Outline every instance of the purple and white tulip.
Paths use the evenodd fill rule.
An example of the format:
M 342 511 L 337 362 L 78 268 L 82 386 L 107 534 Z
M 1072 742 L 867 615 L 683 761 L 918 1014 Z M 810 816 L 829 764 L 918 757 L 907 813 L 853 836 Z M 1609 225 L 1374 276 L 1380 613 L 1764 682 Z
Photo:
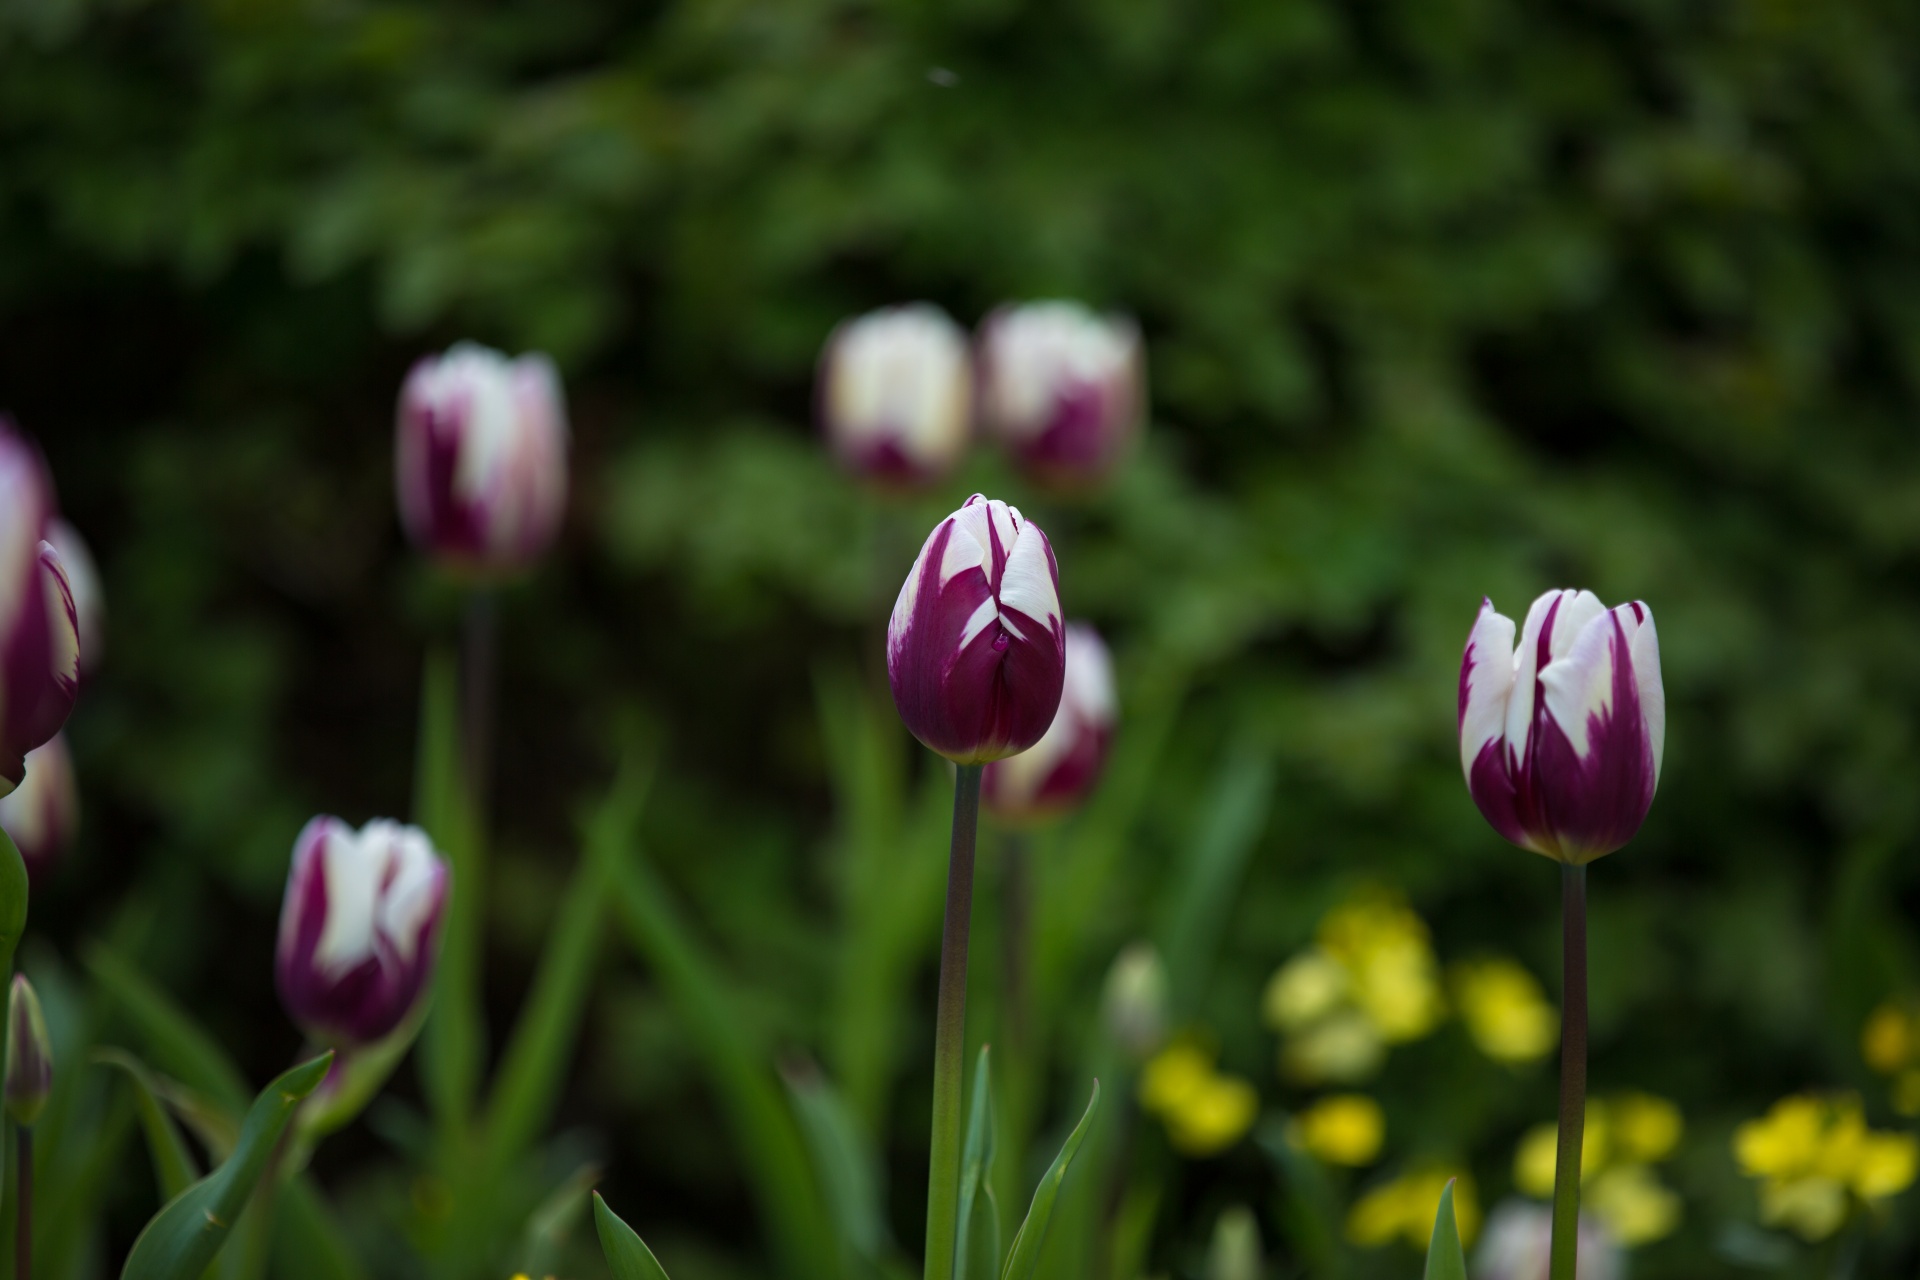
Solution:
M 78 691 L 80 642 L 78 616 L 70 585 L 58 551 L 45 539 L 55 511 L 52 485 L 39 452 L 0 416 L 0 797 L 10 793 L 23 780 L 26 754 L 55 736 L 71 711 Z
M 105 601 L 98 568 L 87 543 L 77 529 L 64 519 L 55 517 L 49 525 L 47 539 L 54 547 L 66 572 L 77 615 L 82 674 L 90 675 L 96 671 L 104 651 L 105 629 Z
M 1516 648 L 1514 623 L 1484 601 L 1462 661 L 1458 698 L 1461 759 L 1471 794 L 1484 816 L 1501 835 L 1521 847 L 1565 863 L 1584 864 L 1620 848 L 1639 830 L 1655 794 L 1664 748 L 1665 706 L 1657 638 L 1651 610 L 1638 600 L 1609 610 L 1589 591 L 1555 590 L 1533 602 Z
M 24 781 L 8 795 L 0 798 L 0 828 L 13 842 L 23 858 L 31 885 L 36 888 L 45 882 L 72 843 L 79 825 L 80 809 L 76 775 L 64 735 L 59 734 L 26 755 Z
M 839 462 L 852 474 L 890 484 L 925 485 L 947 475 L 958 461 L 970 439 L 973 393 L 972 372 L 964 333 L 940 308 L 923 303 L 882 309 L 842 322 L 829 338 L 819 361 L 816 400 L 822 429 Z
M 442 562 L 464 571 L 496 575 L 524 570 L 548 548 L 560 528 L 568 495 L 567 420 L 562 389 L 554 366 L 544 355 L 530 354 L 511 359 L 492 349 L 463 341 L 442 355 L 423 358 L 412 369 L 400 395 L 396 439 L 396 475 L 401 518 L 412 541 Z
M 276 975 L 281 1000 L 294 1021 L 318 1043 L 344 1048 L 375 1042 L 399 1027 L 425 990 L 436 961 L 436 943 L 448 894 L 449 871 L 422 830 L 386 820 L 374 820 L 357 832 L 335 817 L 321 816 L 310 821 L 297 840 L 280 922 Z
M 1043 302 L 1000 308 L 984 322 L 978 343 L 985 418 L 989 428 L 1023 467 L 1037 479 L 1054 485 L 1077 486 L 1100 481 L 1126 452 L 1138 434 L 1145 405 L 1144 353 L 1137 325 L 1125 316 L 1100 316 L 1075 302 Z
M 1073 623 L 1066 629 L 1064 682 L 1058 710 L 1048 730 L 1032 748 L 988 765 L 983 775 L 982 800 L 997 816 L 1008 821 L 1032 821 L 1064 813 L 1083 801 L 1097 783 L 1105 763 L 1118 714 L 1110 654 L 1096 630 L 1086 623 Z
M 891 690 L 904 723 L 925 746 L 961 764 L 980 764 L 1022 752 L 1038 742 L 1052 722 L 1060 702 L 1066 662 L 1064 621 L 1059 601 L 1057 564 L 1045 534 L 1008 504 L 976 494 L 931 532 L 897 598 L 886 636 Z

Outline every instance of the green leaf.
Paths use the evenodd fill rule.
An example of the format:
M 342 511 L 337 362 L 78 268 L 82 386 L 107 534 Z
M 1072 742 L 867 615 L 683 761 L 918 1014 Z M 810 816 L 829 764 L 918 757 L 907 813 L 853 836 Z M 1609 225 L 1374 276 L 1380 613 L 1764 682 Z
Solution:
M 877 1261 L 888 1243 L 874 1158 L 834 1085 L 809 1063 L 782 1070 L 803 1136 L 807 1143 L 841 1241 L 849 1272 L 855 1270 L 855 1260 Z
M 94 944 L 85 953 L 85 963 L 96 980 L 142 1035 L 151 1058 L 160 1069 L 236 1117 L 246 1109 L 251 1095 L 242 1074 L 211 1035 L 165 993 L 119 955 L 103 945 Z
M 219 1252 L 233 1226 L 266 1171 L 281 1136 L 299 1105 L 324 1079 L 334 1057 L 330 1051 L 279 1076 L 262 1091 L 248 1111 L 233 1155 L 213 1172 L 177 1196 L 150 1221 L 135 1242 L 122 1271 L 122 1280 L 196 1280 Z
M 957 1220 L 957 1247 L 954 1274 L 960 1280 L 968 1280 L 975 1271 L 987 1276 L 997 1275 L 1000 1259 L 997 1209 L 991 1202 L 990 1178 L 993 1159 L 995 1130 L 990 1075 L 990 1047 L 983 1045 L 978 1054 L 963 1153 Z M 983 1191 L 990 1199 L 977 1224 L 973 1221 L 978 1199 Z
M 309 1147 L 352 1122 L 380 1091 L 417 1039 L 428 1013 L 429 1002 L 421 1000 L 398 1028 L 380 1041 L 356 1050 L 342 1061 L 329 1090 L 299 1112 L 296 1122 L 298 1135 Z
M 19 852 L 5 832 L 0 830 L 0 975 L 10 975 L 13 968 L 14 953 L 23 934 L 28 919 L 29 889 L 26 868 Z
M 1454 1212 L 1453 1194 L 1454 1180 L 1449 1179 L 1440 1199 L 1425 1265 L 1424 1280 L 1467 1280 L 1466 1264 Z
M 125 1073 L 131 1082 L 138 1116 L 147 1141 L 163 1202 L 174 1199 L 200 1177 L 196 1162 L 171 1114 L 160 1102 L 158 1085 L 143 1062 L 122 1050 L 106 1048 L 95 1052 L 92 1059 L 98 1064 L 116 1068 Z
M 1243 870 L 1266 821 L 1273 788 L 1273 760 L 1268 753 L 1233 754 L 1219 769 L 1191 855 L 1177 871 L 1164 948 L 1176 1019 L 1191 1017 L 1207 983 L 1207 975 L 1230 912 L 1238 897 Z
M 1029 1280 L 1037 1268 L 1055 1203 L 1071 1163 L 1090 1127 L 1098 1106 L 1100 1091 L 1099 1081 L 1095 1079 L 1089 1105 L 1036 1189 L 1026 1218 L 1016 1233 L 1001 1280 Z
M 442 949 L 433 981 L 421 1055 L 422 1083 L 443 1136 L 462 1131 L 472 1114 L 481 1072 L 483 1028 L 480 967 L 485 891 L 485 844 L 461 773 L 458 669 L 454 654 L 441 648 L 429 654 L 423 675 L 415 778 L 414 817 L 449 863 L 451 884 Z
M 541 1132 L 561 1093 L 562 1078 L 572 1056 L 591 983 L 606 909 L 612 898 L 618 868 L 633 847 L 654 770 L 656 752 L 648 745 L 631 748 L 606 798 L 590 823 L 583 862 L 575 871 L 505 1054 L 487 1109 L 483 1167 L 497 1174 Z
M 641 1238 L 607 1206 L 603 1198 L 595 1191 L 593 1198 L 595 1221 L 603 1251 L 616 1280 L 668 1280 L 667 1273 Z

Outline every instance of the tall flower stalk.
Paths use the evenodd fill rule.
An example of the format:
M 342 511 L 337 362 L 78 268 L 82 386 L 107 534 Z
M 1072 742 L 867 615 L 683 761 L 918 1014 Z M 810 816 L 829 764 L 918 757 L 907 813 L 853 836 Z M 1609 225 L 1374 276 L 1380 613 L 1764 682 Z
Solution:
M 1609 610 L 1590 591 L 1556 590 L 1535 600 L 1515 646 L 1515 625 L 1485 600 L 1462 659 L 1458 700 L 1461 761 L 1473 799 L 1493 828 L 1515 845 L 1562 863 L 1563 975 L 1562 1052 L 1550 1280 L 1576 1280 L 1581 1157 L 1584 1132 L 1587 1046 L 1586 865 L 1626 845 L 1643 823 L 1657 786 L 1664 748 L 1665 702 L 1656 632 L 1650 608 L 1638 600 Z
M 1007 504 L 975 495 L 931 532 L 898 596 L 888 627 L 887 653 L 890 687 L 903 721 L 921 742 L 958 765 L 936 1022 L 925 1268 L 926 1280 L 952 1280 L 958 1229 L 967 964 L 978 813 L 984 765 L 1031 748 L 1045 734 L 1059 706 L 1065 671 L 1065 628 L 1059 602 L 1057 565 L 1044 533 Z

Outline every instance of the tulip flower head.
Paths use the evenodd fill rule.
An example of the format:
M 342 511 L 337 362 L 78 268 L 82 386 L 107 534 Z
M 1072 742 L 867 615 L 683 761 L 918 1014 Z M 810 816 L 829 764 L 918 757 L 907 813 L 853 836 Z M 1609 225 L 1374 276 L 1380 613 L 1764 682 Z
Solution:
M 70 713 L 78 690 L 80 645 L 78 613 L 69 581 L 58 551 L 45 539 L 55 511 L 51 483 L 38 451 L 0 417 L 0 797 L 12 792 L 24 779 L 26 754 L 55 736 Z
M 1137 326 L 1125 316 L 1099 316 L 1077 303 L 1055 301 L 1000 308 L 983 323 L 979 344 L 984 410 L 988 427 L 1026 470 L 1044 482 L 1068 487 L 1100 481 L 1124 454 L 1138 434 L 1145 401 L 1142 346 Z
M 26 755 L 24 782 L 11 793 L 0 798 L 0 829 L 11 839 L 22 856 L 32 886 L 42 885 L 73 841 L 79 822 L 79 800 L 74 768 L 64 735 L 59 734 Z
M 47 537 L 59 556 L 66 574 L 76 609 L 80 651 L 80 664 L 84 675 L 96 671 L 104 651 L 105 629 L 105 603 L 98 570 L 88 545 L 77 529 L 64 519 L 56 518 L 49 525 Z
M 315 1041 L 342 1049 L 379 1040 L 400 1025 L 425 989 L 436 959 L 436 941 L 448 892 L 448 870 L 422 830 L 376 819 L 357 832 L 336 818 L 322 816 L 310 821 L 297 841 L 282 911 L 277 958 L 277 980 L 281 998 L 290 1015 Z
M 923 303 L 878 310 L 839 324 L 822 351 L 818 368 L 817 410 L 823 432 L 840 463 L 852 474 L 889 484 L 911 486 L 928 484 L 951 472 L 970 439 L 973 394 L 972 375 L 964 332 L 939 308 Z
M 1516 650 L 1514 624 L 1484 601 L 1461 664 L 1458 711 L 1462 763 L 1473 799 L 1496 832 L 1521 847 L 1565 863 L 1584 864 L 1622 847 L 1637 832 L 1652 802 L 1662 761 L 1666 713 L 1657 639 L 1651 610 L 1638 600 L 1609 610 L 1591 592 L 1556 589 L 1533 602 Z
M 887 633 L 888 670 L 895 703 L 909 730 L 930 749 L 961 764 L 982 764 L 1029 749 L 1046 733 L 1060 704 L 1065 670 L 1065 628 L 1059 601 L 1057 565 L 1045 534 L 1008 504 L 976 494 L 935 528 L 920 552 L 894 606 Z
M 24 974 L 15 974 L 11 984 L 5 1040 L 6 1068 L 3 1093 L 6 1112 L 13 1121 L 24 1128 L 32 1128 L 43 1111 L 51 1090 L 53 1068 L 50 1038 L 40 1003 L 32 986 Z
M 1089 624 L 1077 623 L 1067 626 L 1065 642 L 1065 675 L 1058 709 L 1049 729 L 1031 749 L 988 765 L 983 777 L 982 800 L 997 816 L 1008 821 L 1030 821 L 1058 815 L 1083 801 L 1098 782 L 1112 737 L 1117 708 L 1110 655 L 1098 634 Z
M 568 493 L 566 412 L 558 375 L 547 357 L 533 353 L 513 359 L 474 343 L 459 343 L 442 355 L 422 358 L 411 370 L 400 395 L 396 437 L 396 474 L 400 512 L 408 534 L 416 544 L 450 567 L 485 575 L 504 575 L 525 569 L 545 551 L 559 530 Z

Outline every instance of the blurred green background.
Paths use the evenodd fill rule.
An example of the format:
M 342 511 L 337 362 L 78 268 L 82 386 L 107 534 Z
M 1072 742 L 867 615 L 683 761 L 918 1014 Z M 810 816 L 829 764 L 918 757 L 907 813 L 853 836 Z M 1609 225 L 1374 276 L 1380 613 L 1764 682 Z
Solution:
M 1397 888 L 1429 922 L 1441 958 L 1512 954 L 1557 992 L 1557 876 L 1489 831 L 1462 786 L 1452 730 L 1458 653 L 1482 594 L 1513 616 L 1553 585 L 1648 601 L 1659 617 L 1671 714 L 1663 784 L 1641 838 L 1592 870 L 1594 1089 L 1648 1089 L 1682 1104 L 1688 1137 L 1666 1176 L 1686 1200 L 1680 1232 L 1636 1254 L 1637 1277 L 1678 1277 L 1809 1266 L 1812 1255 L 1755 1233 L 1753 1193 L 1727 1151 L 1732 1126 L 1801 1087 L 1860 1088 L 1875 1123 L 1902 1128 L 1858 1047 L 1869 1010 L 1913 986 L 1920 753 L 1920 11 L 1901 3 L 1124 0 L 609 4 L 358 0 L 10 0 L 0 8 L 0 402 L 48 451 L 66 512 L 95 544 L 111 610 L 106 660 L 70 727 L 86 802 L 80 850 L 35 906 L 29 964 L 74 966 L 85 939 L 111 935 L 210 1026 L 258 1084 L 299 1048 L 271 990 L 275 914 L 293 837 L 310 813 L 408 814 L 423 655 L 455 635 L 458 602 L 404 546 L 392 508 L 391 407 L 409 362 L 460 337 L 554 354 L 568 381 L 576 492 L 561 548 L 504 601 L 496 851 L 486 924 L 487 1008 L 496 1046 L 522 998 L 625 722 L 655 725 L 665 748 L 641 833 L 683 923 L 718 959 L 753 1037 L 836 1072 L 884 1152 L 890 1230 L 914 1254 L 922 1210 L 938 885 L 874 867 L 939 827 L 940 770 L 892 721 L 877 649 L 885 613 L 924 530 L 976 488 L 1017 501 L 1055 537 L 1066 609 L 1108 633 L 1122 676 L 1124 794 L 1035 848 L 1100 847 L 1040 886 L 1061 916 L 1043 1129 L 1079 1108 L 1102 973 L 1124 942 L 1163 933 L 1222 787 L 1243 786 L 1251 852 L 1182 1009 L 1277 1114 L 1305 1097 L 1278 1077 L 1259 992 L 1328 907 L 1368 884 Z M 813 358 L 841 316 L 925 297 L 970 324 L 1003 299 L 1057 296 L 1136 313 L 1147 336 L 1154 417 L 1144 449 L 1106 492 L 1070 506 L 1028 491 L 984 449 L 938 494 L 879 501 L 833 471 L 810 425 Z M 765 1241 L 685 1022 L 647 964 L 609 937 L 554 1127 L 605 1161 L 604 1187 L 681 1277 L 763 1274 Z M 1396 1055 L 1382 1080 L 1390 1167 L 1426 1147 L 1472 1165 L 1486 1205 L 1510 1185 L 1513 1143 L 1552 1111 L 1553 1069 L 1488 1065 L 1452 1030 Z M 1172 1162 L 1150 1252 L 1156 1272 L 1195 1275 L 1221 1208 L 1253 1205 L 1276 1274 L 1299 1274 L 1272 1162 L 1251 1139 L 1216 1159 Z M 348 1208 L 382 1192 L 419 1085 L 403 1067 L 385 1106 L 320 1153 L 319 1178 Z M 849 925 L 862 892 L 882 897 L 898 1011 L 848 1022 Z M 1910 1274 L 1918 1260 L 1910 1194 L 1874 1230 L 1858 1275 Z M 152 1206 L 133 1160 L 110 1219 L 120 1248 Z M 1414 1274 L 1418 1255 L 1399 1246 L 1353 1258 L 1365 1274 Z M 403 1248 L 357 1227 L 378 1274 L 409 1274 Z

